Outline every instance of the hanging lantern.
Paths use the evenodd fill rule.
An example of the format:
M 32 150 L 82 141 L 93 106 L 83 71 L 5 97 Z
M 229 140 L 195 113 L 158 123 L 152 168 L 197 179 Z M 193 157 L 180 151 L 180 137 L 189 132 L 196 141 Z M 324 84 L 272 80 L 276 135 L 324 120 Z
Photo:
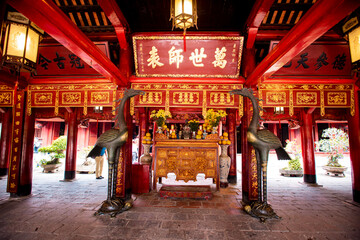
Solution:
M 360 15 L 356 15 L 358 16 L 354 16 L 347 21 L 345 23 L 342 27 L 343 33 L 348 35 L 348 39 L 350 51 L 351 58 L 352 68 L 355 71 L 360 72 L 360 20 Z
M 192 27 L 196 26 L 197 29 L 197 5 L 196 0 L 170 0 L 171 2 L 170 16 L 170 20 L 172 20 L 172 30 L 173 30 L 175 26 L 177 28 L 184 29 L 184 51 L 186 51 L 186 45 L 185 41 L 186 29 Z
M 17 12 L 8 12 L 6 24 L 5 42 L 4 44 L 2 65 L 7 66 L 14 69 L 19 72 L 23 69 L 32 72 L 36 70 L 36 64 L 38 52 L 38 48 L 40 39 L 40 34 L 45 33 L 41 29 L 23 15 Z

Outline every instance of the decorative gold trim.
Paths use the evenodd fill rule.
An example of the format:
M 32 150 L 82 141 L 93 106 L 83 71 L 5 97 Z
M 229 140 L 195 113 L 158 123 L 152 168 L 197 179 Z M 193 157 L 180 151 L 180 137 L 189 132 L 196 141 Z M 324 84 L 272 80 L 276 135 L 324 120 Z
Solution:
M 241 118 L 244 114 L 243 101 L 244 100 L 242 96 L 239 96 L 239 115 Z
M 28 90 L 27 99 L 27 112 L 28 116 L 31 116 L 32 109 L 31 108 L 31 90 Z
M 51 92 L 43 92 L 39 93 L 35 93 L 34 96 L 34 101 L 36 105 L 47 105 L 52 104 L 52 99 L 53 93 Z M 39 98 L 42 98 L 43 101 L 39 101 Z M 29 94 L 31 93 L 31 90 L 28 90 Z
M 84 103 L 83 114 L 86 115 L 87 115 L 87 111 L 88 99 L 88 91 L 85 91 L 84 94 Z
M 108 92 L 91 92 L 90 95 L 90 103 L 93 104 L 98 104 L 96 105 L 104 104 L 108 104 L 110 101 L 110 93 Z
M 351 91 L 350 104 L 351 102 L 350 108 L 350 112 L 351 116 L 355 116 L 355 102 L 354 87 Z
M 173 102 L 174 104 L 181 105 L 198 105 L 199 103 L 200 93 L 198 92 L 173 92 L 172 94 Z M 178 93 L 179 97 L 177 99 L 176 96 Z M 196 100 L 195 98 L 196 96 Z
M 170 96 L 169 90 L 166 90 L 166 94 L 165 105 L 165 111 L 168 112 L 170 111 L 170 102 L 169 97 L 170 99 L 169 94 Z
M 135 106 L 134 108 L 135 104 L 134 98 L 131 98 L 130 101 L 130 115 L 133 116 L 135 111 Z
M 55 116 L 57 116 L 59 112 L 59 90 L 56 91 L 55 104 L 55 111 L 54 112 Z
M 286 93 L 284 92 L 267 92 L 265 93 L 266 97 L 266 102 L 271 104 L 280 104 L 278 105 L 286 104 Z
M 303 105 L 301 106 L 308 105 L 318 105 L 317 92 L 297 92 L 296 95 L 296 104 L 299 105 Z
M 116 104 L 116 90 L 113 90 L 113 97 L 112 110 L 112 114 L 115 115 L 116 113 L 115 114 Z
M 294 112 L 294 108 L 293 97 L 293 90 L 290 90 L 289 93 L 289 105 L 290 103 L 289 110 L 289 115 L 292 116 L 293 116 Z
M 204 120 L 206 116 L 207 102 L 207 91 L 205 90 L 203 90 L 203 96 L 202 103 L 203 101 L 202 108 L 202 113 Z
M 327 92 L 327 104 L 330 105 L 347 105 L 347 96 L 346 92 Z
M 62 105 L 69 104 L 81 104 L 81 92 L 64 92 L 61 94 L 62 100 Z M 85 99 L 84 100 L 85 102 Z
M 325 103 L 324 94 L 324 90 L 320 90 L 320 110 L 321 116 L 324 116 L 325 114 L 325 106 L 324 101 Z
M 234 105 L 234 95 L 232 96 L 227 92 L 228 93 L 220 92 L 211 92 L 210 95 L 210 105 Z
M 117 86 L 113 84 L 65 84 L 51 84 L 49 85 L 31 85 L 29 86 L 29 90 L 43 91 L 56 90 L 62 90 L 73 91 L 78 90 L 76 91 L 83 90 L 116 90 Z

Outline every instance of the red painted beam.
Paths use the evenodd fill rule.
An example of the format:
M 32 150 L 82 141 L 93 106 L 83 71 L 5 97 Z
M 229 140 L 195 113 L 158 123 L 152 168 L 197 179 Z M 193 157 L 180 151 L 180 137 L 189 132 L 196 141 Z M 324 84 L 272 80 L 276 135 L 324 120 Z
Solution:
M 129 34 L 130 30 L 127 21 L 115 0 L 98 0 L 98 3 L 101 7 L 108 18 L 112 24 L 115 30 L 118 39 L 120 44 L 120 48 L 122 49 L 126 49 L 130 46 L 127 40 L 127 35 Z
M 105 77 L 111 80 L 115 84 L 125 86 L 127 85 L 128 80 L 103 52 L 101 52 L 94 44 L 51 0 L 9 0 L 8 3 L 17 10 L 22 13 L 65 47 L 71 51 Z
M 265 58 L 256 68 L 248 78 L 246 82 L 248 86 L 254 85 L 268 78 L 284 65 L 326 32 L 355 9 L 360 6 L 360 1 L 356 0 L 318 0 L 307 12 L 304 16 L 279 43 Z
M 257 0 L 254 5 L 247 20 L 246 25 L 247 39 L 246 44 L 246 48 L 252 48 L 254 45 L 258 30 L 264 18 L 271 7 L 274 1 L 275 0 Z

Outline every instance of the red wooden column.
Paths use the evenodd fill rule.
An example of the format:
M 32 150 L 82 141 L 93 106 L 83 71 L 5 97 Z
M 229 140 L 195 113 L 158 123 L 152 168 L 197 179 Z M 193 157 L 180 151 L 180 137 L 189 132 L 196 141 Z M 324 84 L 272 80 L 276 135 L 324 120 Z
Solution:
M 148 108 L 140 108 L 139 111 L 140 111 L 139 118 L 139 147 L 138 158 L 140 161 L 140 157 L 144 152 L 144 148 L 143 150 L 142 142 L 143 138 L 148 131 L 149 129 L 149 121 L 148 112 Z
M 359 93 L 357 88 L 355 94 L 355 116 L 348 115 L 349 140 L 350 148 L 350 156 L 352 167 L 352 179 L 353 199 L 356 202 L 360 202 L 360 115 L 359 110 L 360 112 Z
M 2 127 L 1 131 L 0 148 L 0 176 L 4 176 L 7 175 L 8 171 L 10 155 L 11 144 L 12 120 L 12 110 L 11 108 L 7 108 L 5 112 L 5 113 L 2 114 Z
M 72 108 L 72 112 L 68 113 L 67 114 L 67 122 L 68 126 L 67 137 L 66 158 L 65 163 L 65 169 L 64 180 L 67 181 L 75 179 L 76 175 L 76 166 L 77 146 L 78 124 L 79 124 L 78 117 L 79 108 Z
M 34 145 L 35 123 L 35 114 L 34 112 L 29 116 L 26 111 L 24 118 L 23 140 L 22 143 L 22 152 L 20 166 L 20 178 L 17 193 L 18 196 L 26 196 L 30 194 L 32 189 L 33 167 L 33 159 Z
M 310 112 L 305 111 L 305 109 L 301 109 L 301 118 L 303 123 L 300 130 L 301 132 L 302 154 L 303 159 L 304 175 L 304 182 L 307 183 L 316 183 L 315 159 L 314 148 L 313 125 L 313 120 L 312 113 Z
M 230 142 L 231 140 L 231 144 L 228 149 L 228 152 L 231 159 L 230 168 L 228 179 L 229 184 L 230 183 L 236 183 L 237 181 L 237 167 L 236 163 L 237 153 L 237 148 L 236 127 L 236 109 L 230 109 L 228 113 L 227 122 L 227 126 L 229 137 Z

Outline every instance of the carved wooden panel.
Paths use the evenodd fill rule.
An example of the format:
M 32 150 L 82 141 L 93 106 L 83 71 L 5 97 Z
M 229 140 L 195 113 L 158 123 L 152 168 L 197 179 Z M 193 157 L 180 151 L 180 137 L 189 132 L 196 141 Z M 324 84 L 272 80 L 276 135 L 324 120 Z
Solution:
M 199 173 L 205 174 L 205 178 L 215 178 L 218 186 L 219 181 L 218 160 L 218 140 L 164 140 L 160 141 L 157 141 L 155 145 L 155 159 L 154 188 L 156 188 L 156 182 L 158 177 L 167 177 L 167 173 L 175 173 L 176 177 L 176 180 L 183 180 L 187 182 L 191 180 L 196 182 L 196 178 Z

